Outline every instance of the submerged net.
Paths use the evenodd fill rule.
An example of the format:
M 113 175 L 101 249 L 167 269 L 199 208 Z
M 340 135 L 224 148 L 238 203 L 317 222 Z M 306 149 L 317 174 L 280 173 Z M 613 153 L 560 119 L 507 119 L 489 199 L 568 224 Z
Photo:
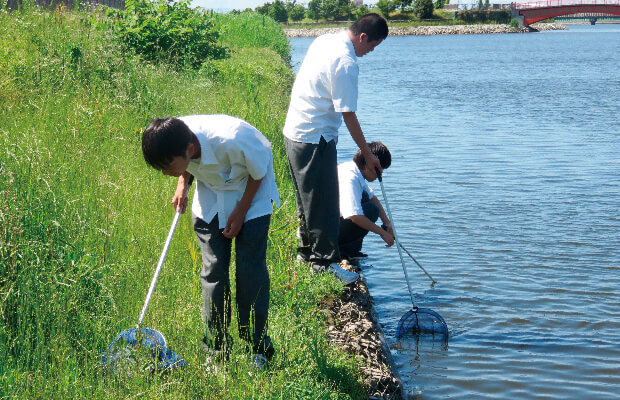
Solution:
M 401 337 L 408 334 L 435 334 L 448 335 L 448 328 L 444 319 L 436 312 L 430 309 L 414 307 L 405 314 L 399 321 L 396 334 L 397 338 Z
M 167 347 L 165 338 L 159 331 L 149 328 L 143 328 L 139 329 L 133 328 L 121 332 L 109 346 L 107 351 L 103 354 L 101 365 L 106 372 L 111 375 L 125 375 L 130 376 L 141 371 L 148 371 L 153 372 L 181 368 L 185 366 L 185 360 Z

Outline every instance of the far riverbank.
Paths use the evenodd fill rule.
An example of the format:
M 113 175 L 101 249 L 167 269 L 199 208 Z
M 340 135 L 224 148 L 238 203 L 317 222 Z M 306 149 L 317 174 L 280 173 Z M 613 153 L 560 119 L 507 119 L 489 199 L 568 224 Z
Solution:
M 482 34 L 505 33 L 520 33 L 531 32 L 528 28 L 522 27 L 516 30 L 508 24 L 481 24 L 477 25 L 454 25 L 432 26 L 390 27 L 389 35 L 394 36 L 438 35 L 463 34 Z M 325 28 L 283 29 L 285 33 L 288 37 L 315 37 L 327 33 L 337 32 L 346 28 L 340 26 L 332 28 Z M 558 23 L 538 23 L 531 26 L 539 31 L 548 30 L 566 30 L 567 28 L 564 24 Z

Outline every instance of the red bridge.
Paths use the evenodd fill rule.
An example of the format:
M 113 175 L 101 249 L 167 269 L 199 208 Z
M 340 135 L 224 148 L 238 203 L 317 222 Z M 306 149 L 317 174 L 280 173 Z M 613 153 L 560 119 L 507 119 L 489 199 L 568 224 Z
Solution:
M 513 17 L 518 19 L 522 25 L 527 26 L 539 21 L 559 16 L 583 13 L 591 13 L 620 16 L 620 0 L 545 0 L 539 1 L 512 4 L 513 13 Z

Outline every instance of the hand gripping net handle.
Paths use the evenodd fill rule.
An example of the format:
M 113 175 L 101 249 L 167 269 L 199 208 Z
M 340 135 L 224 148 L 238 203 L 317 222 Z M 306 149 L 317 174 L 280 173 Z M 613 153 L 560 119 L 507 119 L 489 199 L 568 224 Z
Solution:
M 174 218 L 170 229 L 167 237 L 154 274 L 138 321 L 137 328 L 141 325 L 144 319 L 156 285 L 159 276 L 164 262 L 181 213 L 180 211 L 177 211 Z M 194 179 L 194 175 L 191 175 L 188 184 L 188 191 Z

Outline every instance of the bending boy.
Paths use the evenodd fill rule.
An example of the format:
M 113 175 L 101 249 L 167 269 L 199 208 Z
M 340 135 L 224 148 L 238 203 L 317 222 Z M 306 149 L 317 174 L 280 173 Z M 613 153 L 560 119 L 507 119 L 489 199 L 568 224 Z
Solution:
M 358 69 L 357 59 L 374 50 L 389 34 L 386 20 L 374 12 L 358 18 L 346 31 L 319 36 L 310 46 L 295 80 L 283 133 L 293 181 L 296 192 L 299 232 L 298 258 L 309 262 L 316 271 L 328 270 L 334 273 L 346 284 L 353 283 L 359 276 L 339 267 L 340 256 L 338 248 L 339 217 L 338 202 L 337 156 L 336 147 L 338 131 L 343 119 L 351 135 L 369 165 L 381 170 L 381 165 L 369 148 L 356 115 L 358 91 Z
M 260 363 L 271 358 L 274 352 L 267 330 L 270 282 L 266 262 L 266 250 L 270 217 L 273 210 L 272 202 L 279 206 L 279 198 L 274 176 L 271 144 L 258 130 L 243 120 L 225 115 L 194 115 L 176 118 L 153 119 L 142 135 L 142 149 L 146 162 L 166 175 L 178 177 L 177 187 L 171 203 L 177 211 L 184 212 L 188 204 L 186 192 L 189 177 L 193 174 L 197 182 L 192 208 L 194 230 L 201 249 L 203 262 L 201 274 L 203 293 L 203 317 L 205 321 L 204 345 L 210 355 L 224 358 L 230 349 L 231 339 L 227 332 L 231 317 L 229 268 L 233 238 L 235 238 L 236 260 L 236 299 L 240 336 L 252 344 L 256 362 Z
M 341 215 L 339 237 L 339 247 L 342 258 L 354 261 L 367 257 L 361 251 L 364 238 L 370 230 L 379 235 L 390 248 L 394 243 L 394 235 L 390 221 L 384 210 L 380 201 L 374 194 L 368 183 L 374 181 L 377 177 L 376 173 L 358 150 L 351 161 L 341 163 L 338 167 L 338 174 L 340 194 L 340 211 Z M 380 142 L 370 142 L 369 146 L 372 153 L 379 159 L 383 170 L 387 169 L 391 164 L 391 155 L 387 147 Z M 374 224 L 380 216 L 383 227 Z

